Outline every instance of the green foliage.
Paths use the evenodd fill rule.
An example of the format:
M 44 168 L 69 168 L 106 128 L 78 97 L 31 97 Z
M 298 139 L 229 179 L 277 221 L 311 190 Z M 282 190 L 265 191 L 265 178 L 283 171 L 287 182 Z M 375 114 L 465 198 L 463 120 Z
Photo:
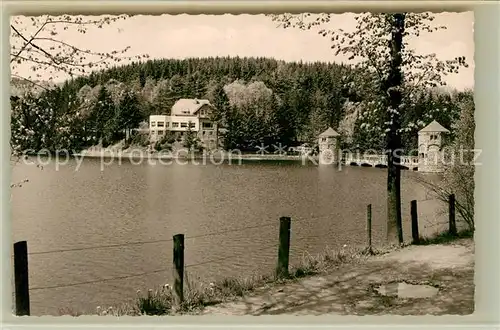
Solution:
M 171 292 L 169 288 L 163 287 L 162 289 L 154 292 L 150 289 L 145 297 L 141 296 L 137 297 L 137 307 L 141 315 L 152 315 L 156 316 L 161 315 L 167 315 L 171 313 L 172 309 L 173 297 Z
M 447 231 L 442 232 L 430 237 L 424 237 L 420 238 L 419 245 L 423 245 L 446 244 L 453 243 L 460 239 L 469 238 L 473 238 L 474 234 L 474 230 L 466 229 L 461 231 L 460 231 L 455 235 L 451 234 Z
M 197 136 L 196 132 L 194 132 L 191 128 L 191 121 L 190 123 L 189 121 L 187 130 L 185 132 L 183 142 L 183 146 L 189 150 L 198 151 L 201 149 L 200 139 Z
M 305 30 L 311 30 L 330 39 L 336 55 L 342 54 L 349 57 L 349 61 L 356 60 L 350 72 L 355 73 L 345 85 L 351 95 L 350 99 L 354 100 L 353 94 L 362 97 L 354 101 L 362 103 L 362 116 L 358 119 L 367 125 L 362 128 L 385 137 L 388 132 L 402 134 L 408 132 L 415 133 L 418 127 L 422 128 L 428 121 L 423 116 L 433 117 L 442 123 L 445 127 L 449 127 L 450 118 L 442 106 L 438 108 L 429 102 L 425 107 L 419 107 L 415 101 L 419 97 L 427 98 L 433 88 L 446 85 L 443 78 L 446 75 L 459 72 L 460 68 L 468 66 L 463 55 L 444 60 L 437 58 L 433 53 L 419 54 L 408 44 L 411 37 L 420 37 L 425 34 L 447 28 L 433 25 L 434 15 L 430 13 L 400 13 L 392 14 L 368 13 L 355 15 L 356 28 L 350 31 L 328 29 L 328 24 L 332 18 L 331 14 L 279 15 L 271 15 L 272 19 L 280 23 L 283 28 L 293 27 Z M 394 52 L 394 40 L 391 39 L 395 32 L 402 32 L 401 50 Z M 403 74 L 401 82 L 396 89 L 390 82 L 396 72 L 393 68 Z M 401 99 L 396 108 L 390 104 L 396 94 L 400 94 Z M 409 149 L 414 143 L 407 135 L 403 139 Z M 431 113 L 437 109 L 444 115 L 442 119 L 439 114 Z M 395 66 L 396 58 L 402 62 Z
M 62 148 L 79 150 L 85 144 L 84 127 L 84 122 L 80 112 L 78 111 L 80 104 L 76 99 L 67 94 L 60 88 L 57 88 L 43 93 L 38 96 L 28 93 L 20 97 L 11 97 L 11 146 L 13 154 L 19 154 L 31 149 L 31 151 L 36 152 L 43 148 L 51 152 L 55 151 Z
M 176 142 L 176 135 L 175 133 L 170 131 L 166 131 L 164 136 L 158 141 L 155 143 L 154 148 L 158 152 L 172 149 L 172 145 Z
M 171 59 L 147 61 L 113 68 L 70 80 L 56 91 L 44 91 L 37 95 L 22 97 L 12 104 L 17 109 L 13 115 L 12 128 L 16 135 L 12 142 L 19 149 L 64 146 L 79 148 L 97 144 L 101 138 L 107 144 L 116 142 L 124 137 L 124 131 L 136 128 L 139 122 L 148 119 L 149 114 L 169 114 L 171 106 L 178 98 L 207 98 L 215 107 L 210 119 L 218 123 L 216 129 L 224 128 L 226 132 L 215 135 L 224 137 L 224 147 L 254 150 L 261 143 L 291 146 L 316 139 L 318 133 L 330 126 L 337 130 L 347 116 L 353 117 L 352 104 L 360 104 L 354 132 L 344 132 L 344 146 L 351 148 L 359 144 L 367 148 L 378 148 L 381 138 L 374 138 L 381 132 L 367 132 L 365 125 L 381 126 L 380 116 L 370 116 L 369 112 L 378 108 L 370 88 L 362 86 L 371 79 L 362 69 L 329 63 L 290 63 L 262 58 L 215 58 L 176 60 Z M 405 148 L 412 149 L 415 145 L 419 121 L 426 123 L 435 118 L 447 127 L 457 118 L 459 99 L 421 88 L 402 115 L 403 139 Z M 20 124 L 37 131 L 32 135 L 21 133 Z M 37 110 L 44 115 L 33 116 Z M 53 129 L 61 126 L 61 131 Z M 47 119 L 51 125 L 44 124 Z
M 141 132 L 142 133 L 133 134 L 132 137 L 131 141 L 131 145 L 141 146 L 144 147 L 149 145 L 150 143 L 149 139 L 149 135 Z
M 98 143 L 102 142 L 103 146 L 109 145 L 113 140 L 114 135 L 117 131 L 118 126 L 118 122 L 116 114 L 116 107 L 110 95 L 105 87 L 101 87 L 95 104 L 90 115 L 90 129 L 92 133 L 91 137 L 92 137 L 94 143 Z
M 322 36 L 330 38 L 335 55 L 347 55 L 349 61 L 356 61 L 352 66 L 357 74 L 350 87 L 357 90 L 357 95 L 363 95 L 361 100 L 362 110 L 359 118 L 363 121 L 354 132 L 361 135 L 358 139 L 365 149 L 367 140 L 372 140 L 374 144 L 380 144 L 376 136 L 385 139 L 385 152 L 387 156 L 387 173 L 388 177 L 387 194 L 387 236 L 389 240 L 397 239 L 401 244 L 403 240 L 401 206 L 401 175 L 397 167 L 398 153 L 403 146 L 402 134 L 409 129 L 402 127 L 402 114 L 409 109 L 417 92 L 428 92 L 429 88 L 445 85 L 443 77 L 449 73 L 457 73 L 461 67 L 466 66 L 465 57 L 460 56 L 447 60 L 439 60 L 434 53 L 426 54 L 419 54 L 408 44 L 412 37 L 419 37 L 423 34 L 446 28 L 442 26 L 433 26 L 434 15 L 430 13 L 406 13 L 365 13 L 354 16 L 355 28 L 349 31 L 330 29 L 328 24 L 332 18 L 331 14 L 271 15 L 272 19 L 285 28 L 292 27 L 307 30 L 319 28 L 316 32 Z M 362 134 L 360 128 L 369 131 L 369 137 Z M 411 122 L 412 125 L 417 127 L 417 123 Z M 418 123 L 423 124 L 422 119 Z
M 228 111 L 230 106 L 230 102 L 226 92 L 222 83 L 217 83 L 207 86 L 210 88 L 207 94 L 207 97 L 213 106 L 214 109 L 211 113 L 211 120 L 220 124 L 226 119 L 225 117 Z
M 116 115 L 116 129 L 121 130 L 127 130 L 130 132 L 131 129 L 136 128 L 144 117 L 142 113 L 140 104 L 137 95 L 131 91 L 127 91 L 124 96 L 121 100 L 117 109 L 118 111 Z

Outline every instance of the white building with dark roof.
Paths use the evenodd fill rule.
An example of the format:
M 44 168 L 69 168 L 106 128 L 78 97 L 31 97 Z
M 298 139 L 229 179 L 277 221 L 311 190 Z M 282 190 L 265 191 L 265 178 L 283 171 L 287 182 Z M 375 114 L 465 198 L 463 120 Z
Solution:
M 207 99 L 180 99 L 172 106 L 170 115 L 151 115 L 149 119 L 150 141 L 155 142 L 161 140 L 167 131 L 175 132 L 181 137 L 185 135 L 186 131 L 190 130 L 197 133 L 204 146 L 210 149 L 217 147 L 217 135 L 216 124 L 210 120 L 210 115 L 213 107 Z

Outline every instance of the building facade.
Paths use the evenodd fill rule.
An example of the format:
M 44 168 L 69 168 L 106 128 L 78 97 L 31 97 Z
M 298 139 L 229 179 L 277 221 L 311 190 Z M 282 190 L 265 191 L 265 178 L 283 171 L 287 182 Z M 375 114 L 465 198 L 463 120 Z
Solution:
M 210 120 L 210 115 L 213 110 L 213 107 L 208 100 L 190 99 L 179 99 L 172 107 L 170 115 L 151 115 L 149 121 L 150 141 L 154 143 L 161 140 L 168 132 L 172 132 L 179 137 L 183 138 L 188 130 L 194 132 L 200 140 L 203 146 L 208 149 L 212 149 L 217 148 L 219 141 L 217 134 L 217 124 Z
M 435 120 L 418 132 L 418 171 L 423 172 L 441 172 L 444 170 L 445 160 L 445 155 L 442 149 L 443 145 L 443 134 L 450 132 Z

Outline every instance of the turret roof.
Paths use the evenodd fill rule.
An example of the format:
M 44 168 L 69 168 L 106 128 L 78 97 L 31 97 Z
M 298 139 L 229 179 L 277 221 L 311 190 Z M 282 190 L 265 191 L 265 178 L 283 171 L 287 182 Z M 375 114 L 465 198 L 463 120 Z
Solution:
M 449 130 L 445 128 L 435 120 L 432 121 L 432 122 L 420 130 L 419 132 L 442 132 L 449 133 Z
M 328 129 L 319 135 L 319 137 L 335 137 L 339 136 L 339 132 L 338 134 L 333 128 L 329 127 Z

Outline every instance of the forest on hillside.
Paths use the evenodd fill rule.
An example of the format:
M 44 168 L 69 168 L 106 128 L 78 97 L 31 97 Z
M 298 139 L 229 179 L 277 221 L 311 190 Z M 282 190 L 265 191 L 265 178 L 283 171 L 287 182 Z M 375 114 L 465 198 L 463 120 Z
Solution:
M 101 140 L 108 145 L 123 139 L 125 130 L 139 127 L 152 114 L 168 114 L 175 101 L 180 98 L 207 98 L 214 104 L 216 109 L 212 118 L 228 129 L 224 140 L 226 148 L 251 148 L 259 143 L 285 145 L 289 146 L 303 142 L 314 142 L 318 134 L 330 126 L 341 134 L 342 148 L 356 148 L 361 150 L 384 147 L 384 138 L 379 135 L 375 136 L 363 128 L 370 123 L 360 117 L 359 101 L 368 101 L 360 80 L 366 78 L 348 66 L 330 63 L 291 63 L 265 58 L 225 58 L 194 58 L 182 60 L 166 59 L 137 62 L 82 76 L 46 89 L 12 88 L 11 144 L 14 151 L 47 149 L 51 151 L 66 149 L 77 151 L 96 144 Z M 461 92 L 435 89 L 428 89 L 412 95 L 412 102 L 402 111 L 403 145 L 406 150 L 416 149 L 417 131 L 434 119 L 453 132 L 455 122 L 460 115 L 461 104 L 472 98 L 472 91 Z M 21 81 L 13 81 L 13 86 L 21 85 Z

